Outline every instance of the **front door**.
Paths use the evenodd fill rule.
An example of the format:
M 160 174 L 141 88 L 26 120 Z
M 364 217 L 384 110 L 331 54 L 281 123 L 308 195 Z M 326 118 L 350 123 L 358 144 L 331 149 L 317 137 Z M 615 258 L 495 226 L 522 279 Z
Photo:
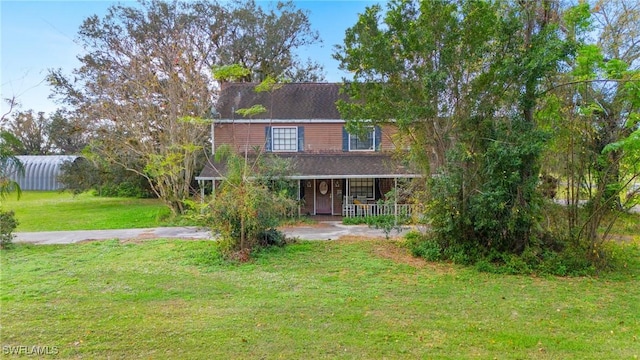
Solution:
M 316 214 L 331 214 L 332 210 L 331 205 L 331 201 L 332 187 L 331 189 L 332 182 L 329 180 L 316 180 Z

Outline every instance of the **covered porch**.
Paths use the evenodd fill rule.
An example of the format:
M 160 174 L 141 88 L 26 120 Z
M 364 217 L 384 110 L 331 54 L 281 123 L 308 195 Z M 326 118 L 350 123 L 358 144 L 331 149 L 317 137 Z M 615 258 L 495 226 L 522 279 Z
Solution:
M 403 178 L 371 178 L 355 177 L 346 175 L 342 178 L 330 178 L 298 179 L 300 207 L 300 215 L 326 215 L 348 217 L 358 217 L 388 215 L 410 215 L 411 207 L 404 197 L 393 196 L 401 190 Z
M 299 215 L 357 217 L 387 215 L 411 215 L 411 207 L 404 197 L 390 195 L 399 193 L 406 179 L 422 177 L 409 169 L 389 154 L 380 153 L 370 154 L 361 153 L 309 154 L 272 154 L 266 155 L 289 159 L 293 173 L 284 177 L 298 187 Z M 211 180 L 214 193 L 216 181 L 224 180 L 225 164 L 208 163 L 200 176 L 195 179 L 202 183 Z

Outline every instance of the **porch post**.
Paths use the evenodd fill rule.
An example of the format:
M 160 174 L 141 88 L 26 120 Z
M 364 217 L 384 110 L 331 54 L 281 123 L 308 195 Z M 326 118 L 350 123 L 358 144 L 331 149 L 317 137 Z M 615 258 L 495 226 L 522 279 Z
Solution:
M 204 180 L 198 180 L 198 184 L 200 188 L 201 202 L 201 204 L 204 203 L 205 192 L 204 187 Z
M 398 202 L 397 185 L 397 177 L 394 177 L 394 226 L 397 227 L 397 219 L 398 205 L 397 200 Z
M 301 188 L 302 185 L 301 184 L 303 180 L 298 180 L 297 183 L 298 184 L 297 191 L 298 209 L 298 217 L 302 216 L 301 215 L 301 204 L 300 200 L 301 200 L 300 196 Z

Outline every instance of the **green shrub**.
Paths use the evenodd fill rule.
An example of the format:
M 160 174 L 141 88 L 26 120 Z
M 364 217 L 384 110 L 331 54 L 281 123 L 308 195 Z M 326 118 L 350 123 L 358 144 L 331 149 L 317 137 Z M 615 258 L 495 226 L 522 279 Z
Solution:
M 429 261 L 438 261 L 442 259 L 442 250 L 440 246 L 435 239 L 420 233 L 412 231 L 405 235 L 406 243 L 411 253 L 415 256 L 421 257 Z
M 13 242 L 14 236 L 13 232 L 17 227 L 19 223 L 15 218 L 15 214 L 14 211 L 6 211 L 0 210 L 0 249 L 7 249 L 13 247 Z
M 277 246 L 283 246 L 287 244 L 286 237 L 284 233 L 274 228 L 269 228 L 258 235 L 258 245 L 262 247 Z
M 365 217 L 343 217 L 342 222 L 345 225 L 360 225 L 367 224 L 367 218 Z
M 240 261 L 247 261 L 254 249 L 263 245 L 284 244 L 284 236 L 275 230 L 281 219 L 294 212 L 297 202 L 291 198 L 286 188 L 275 191 L 269 188 L 268 184 L 273 184 L 273 178 L 264 178 L 263 173 L 268 172 L 270 164 L 259 158 L 249 160 L 235 153 L 230 146 L 219 147 L 216 157 L 216 161 L 225 161 L 227 165 L 227 172 L 225 180 L 221 183 L 207 209 L 206 217 L 211 220 L 210 225 L 213 232 L 219 235 L 218 247 L 221 253 L 227 258 Z M 252 160 L 252 165 L 246 162 Z
M 77 194 L 93 189 L 95 196 L 112 197 L 149 198 L 154 197 L 154 195 L 147 180 L 141 176 L 116 165 L 111 165 L 100 161 L 94 162 L 80 158 L 74 161 L 68 161 L 62 164 L 61 169 L 61 175 L 57 178 L 63 185 L 64 190 Z

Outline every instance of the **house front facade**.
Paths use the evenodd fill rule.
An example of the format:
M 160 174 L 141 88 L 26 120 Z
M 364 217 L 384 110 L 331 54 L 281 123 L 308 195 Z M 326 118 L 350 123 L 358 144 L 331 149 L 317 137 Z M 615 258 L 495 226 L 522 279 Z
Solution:
M 284 84 L 275 91 L 256 93 L 254 83 L 233 83 L 223 86 L 216 110 L 218 115 L 212 126 L 212 152 L 224 143 L 230 145 L 240 153 L 268 153 L 291 160 L 293 171 L 286 177 L 297 183 L 301 214 L 318 215 L 363 216 L 394 212 L 407 206 L 400 204 L 381 206 L 378 201 L 399 185 L 398 180 L 417 177 L 396 154 L 393 138 L 396 132 L 393 126 L 366 126 L 357 134 L 350 134 L 345 127 L 346 121 L 340 117 L 335 103 L 340 99 L 346 99 L 340 92 L 341 84 L 329 83 L 300 83 Z M 225 165 L 210 161 L 196 180 L 215 183 L 224 179 Z M 267 110 L 251 118 L 240 116 L 237 111 L 261 104 Z

